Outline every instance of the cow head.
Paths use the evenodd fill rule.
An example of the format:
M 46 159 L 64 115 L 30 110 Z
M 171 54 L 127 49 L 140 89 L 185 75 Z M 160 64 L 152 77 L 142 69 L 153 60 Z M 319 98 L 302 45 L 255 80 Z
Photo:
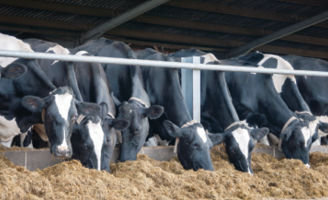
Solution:
M 326 127 L 326 124 L 320 123 L 314 116 L 306 114 L 298 114 L 299 119 L 295 117 L 290 119 L 291 122 L 281 131 L 280 140 L 280 146 L 286 158 L 300 159 L 305 165 L 309 166 L 309 153 L 313 142 L 318 139 L 318 131 L 319 127 L 323 128 Z
M 115 146 L 117 138 L 116 134 L 116 130 L 121 130 L 125 128 L 130 124 L 125 120 L 119 119 L 115 119 L 111 116 L 107 116 L 103 118 L 100 107 L 97 105 L 88 103 L 78 109 L 83 110 L 74 128 L 71 140 L 73 149 L 73 158 L 80 160 L 82 164 L 86 167 L 95 169 L 102 170 L 110 171 L 110 160 L 112 156 Z
M 73 93 L 71 89 L 67 87 L 60 87 L 53 91 L 47 96 L 43 98 L 38 97 L 34 96 L 26 96 L 22 98 L 21 103 L 24 108 L 30 111 L 34 115 L 41 116 L 42 121 L 44 124 L 45 128 L 50 144 L 50 152 L 56 156 L 71 157 L 72 153 L 70 139 L 72 131 L 73 125 L 75 122 L 78 112 L 76 107 L 77 101 L 75 101 Z
M 154 105 L 149 107 L 144 103 L 140 100 L 136 98 L 131 98 L 129 101 L 121 103 L 118 110 L 118 118 L 124 119 L 130 122 L 130 126 L 126 129 L 121 131 L 122 135 L 122 141 L 119 159 L 121 161 L 132 160 L 136 160 L 137 154 L 140 150 L 145 142 L 148 135 L 149 127 L 149 123 L 148 119 L 155 119 L 159 118 L 162 114 L 164 109 L 162 106 Z
M 250 173 L 251 175 L 253 172 L 251 166 L 251 153 L 257 142 L 259 140 L 270 132 L 268 128 L 250 128 L 246 122 L 242 121 L 243 122 L 236 122 L 232 124 L 226 129 L 224 133 L 213 134 L 209 133 L 208 135 L 212 140 L 214 145 L 218 144 L 223 142 L 225 145 L 226 151 L 228 155 L 229 161 L 234 165 L 237 170 Z
M 177 148 L 177 152 L 178 158 L 182 165 L 186 169 L 192 169 L 196 171 L 197 169 L 213 170 L 213 167 L 210 155 L 210 149 L 213 145 L 212 141 L 207 135 L 203 127 L 200 123 L 192 123 L 188 125 L 181 128 L 166 119 L 163 124 L 168 133 L 172 137 L 179 138 L 179 142 Z

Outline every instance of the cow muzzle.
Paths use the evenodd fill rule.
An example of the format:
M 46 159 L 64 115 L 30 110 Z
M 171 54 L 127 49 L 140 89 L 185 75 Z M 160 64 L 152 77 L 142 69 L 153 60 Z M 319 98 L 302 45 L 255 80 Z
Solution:
M 58 146 L 54 149 L 56 150 L 53 152 L 55 156 L 59 157 L 70 158 L 72 155 L 72 150 L 67 146 Z

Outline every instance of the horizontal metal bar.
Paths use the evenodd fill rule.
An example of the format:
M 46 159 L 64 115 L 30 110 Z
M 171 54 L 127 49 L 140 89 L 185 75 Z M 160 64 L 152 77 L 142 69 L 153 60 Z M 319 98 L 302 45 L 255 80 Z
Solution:
M 118 58 L 106 57 L 92 56 L 70 55 L 63 55 L 47 53 L 25 52 L 14 51 L 4 50 L 0 50 L 0 56 L 9 57 L 14 57 L 30 59 L 41 59 L 56 60 L 76 62 L 104 63 L 110 64 L 127 65 L 136 65 L 152 67 L 178 68 L 192 69 L 209 70 L 240 72 L 260 73 L 269 74 L 277 74 L 296 75 L 315 76 L 328 77 L 328 72 L 317 71 L 299 70 L 270 69 L 268 68 L 249 67 L 233 65 L 226 65 L 200 64 L 186 63 L 176 62 L 156 61 L 150 60 L 130 59 Z

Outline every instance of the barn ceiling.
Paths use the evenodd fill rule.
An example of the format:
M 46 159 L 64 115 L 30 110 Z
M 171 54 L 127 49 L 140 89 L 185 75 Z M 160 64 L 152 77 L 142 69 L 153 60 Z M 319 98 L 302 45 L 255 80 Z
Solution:
M 143 14 L 104 33 L 103 36 L 113 39 L 125 41 L 135 48 L 154 47 L 164 51 L 171 51 L 183 48 L 195 47 L 207 51 L 213 52 L 220 57 L 227 55 L 234 49 L 249 43 L 255 40 L 324 12 L 328 11 L 328 1 L 324 0 L 171 0 Z M 145 0 L 19 0 L 0 0 L 0 32 L 10 34 L 23 39 L 33 37 L 54 41 L 68 47 L 72 47 L 81 43 L 81 36 L 95 27 L 128 11 L 145 2 Z M 255 49 L 280 54 L 291 54 L 328 59 L 328 22 L 325 21 L 267 44 Z

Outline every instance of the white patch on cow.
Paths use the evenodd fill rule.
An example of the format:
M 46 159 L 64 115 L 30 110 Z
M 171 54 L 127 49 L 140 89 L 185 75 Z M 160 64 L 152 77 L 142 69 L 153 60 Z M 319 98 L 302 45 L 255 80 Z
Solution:
M 46 50 L 46 52 L 51 52 L 51 51 L 55 53 L 53 54 L 66 55 L 70 54 L 70 51 L 69 50 L 65 48 L 60 45 L 59 46 L 58 44 L 54 46 L 49 48 L 49 49 Z M 52 65 L 56 63 L 57 61 L 58 63 L 58 60 L 54 60 L 52 64 Z
M 277 59 L 277 65 L 276 69 L 280 69 L 293 70 L 293 68 L 291 64 L 287 61 L 279 56 L 271 54 L 264 54 L 263 53 L 264 57 L 258 64 L 260 66 L 262 66 L 268 59 L 273 58 Z M 296 85 L 296 80 L 294 76 L 292 75 L 285 75 L 274 74 L 272 77 L 273 83 L 275 88 L 278 93 L 281 93 L 282 89 L 282 87 L 287 78 L 290 78 Z
M 196 129 L 197 133 L 202 140 L 204 144 L 205 143 L 207 142 L 207 136 L 205 131 L 204 128 L 200 127 L 197 127 Z
M 309 141 L 315 133 L 317 127 L 319 123 L 319 120 L 316 119 L 316 120 L 309 122 L 309 123 L 308 127 L 304 127 L 301 129 L 302 133 L 302 134 L 304 138 L 305 144 L 304 142 L 305 147 L 307 147 L 309 142 Z
M 75 55 L 79 55 L 77 56 L 88 54 L 88 52 L 84 50 L 80 51 L 79 50 L 76 54 L 75 52 Z
M 8 145 L 5 143 L 10 141 L 10 142 L 9 146 L 11 143 L 12 138 L 13 140 L 13 137 L 19 134 L 20 134 L 20 130 L 16 122 L 15 118 L 11 120 L 7 120 L 5 117 L 1 116 L 0 117 L 0 143 L 1 141 L 4 145 Z
M 232 132 L 232 134 L 235 140 L 238 144 L 239 148 L 244 156 L 245 156 L 246 160 L 248 160 L 249 152 L 249 147 L 248 149 L 250 138 L 250 136 L 247 130 L 242 128 L 238 128 Z M 248 167 L 248 172 L 251 173 L 249 167 L 249 166 L 246 167 Z M 247 161 L 247 165 L 249 164 L 248 163 Z
M 12 36 L 0 33 L 0 45 L 1 43 L 0 49 L 3 50 L 23 51 L 26 52 L 33 52 L 33 51 L 29 44 L 23 42 L 23 41 Z M 4 57 L 0 57 L 0 66 L 5 67 L 10 64 L 18 58 Z
M 210 62 L 221 62 L 213 55 L 215 54 L 210 53 L 200 56 L 204 58 L 204 63 L 206 64 Z
M 57 147 L 58 151 L 61 152 L 67 152 L 69 150 L 68 145 L 66 139 L 66 137 L 65 130 L 63 131 L 64 135 L 62 143 L 58 146 Z
M 68 117 L 68 115 L 72 100 L 73 100 L 73 98 L 72 94 L 68 93 L 64 93 L 66 94 L 58 94 L 54 95 L 55 101 L 55 103 L 57 107 L 59 113 L 64 120 L 67 121 Z
M 68 120 L 68 115 L 73 97 L 71 94 L 67 93 L 63 94 L 58 94 L 54 95 L 55 101 L 58 111 L 60 115 L 65 121 L 66 123 Z M 68 149 L 68 147 L 66 139 L 66 135 L 65 128 L 63 132 L 64 135 L 62 143 L 58 146 L 58 150 L 64 150 Z
M 317 119 L 321 122 L 328 123 L 328 116 L 327 115 L 323 115 L 321 116 L 317 116 Z
M 304 138 L 304 146 L 307 147 L 308 142 L 311 137 L 311 133 L 309 128 L 307 127 L 303 127 L 301 130 L 302 134 Z
M 100 170 L 101 170 L 101 153 L 103 142 L 104 137 L 104 133 L 102 128 L 100 122 L 96 123 L 89 121 L 87 124 L 87 125 L 91 140 L 92 140 L 94 147 L 94 151 L 97 157 L 97 169 Z

